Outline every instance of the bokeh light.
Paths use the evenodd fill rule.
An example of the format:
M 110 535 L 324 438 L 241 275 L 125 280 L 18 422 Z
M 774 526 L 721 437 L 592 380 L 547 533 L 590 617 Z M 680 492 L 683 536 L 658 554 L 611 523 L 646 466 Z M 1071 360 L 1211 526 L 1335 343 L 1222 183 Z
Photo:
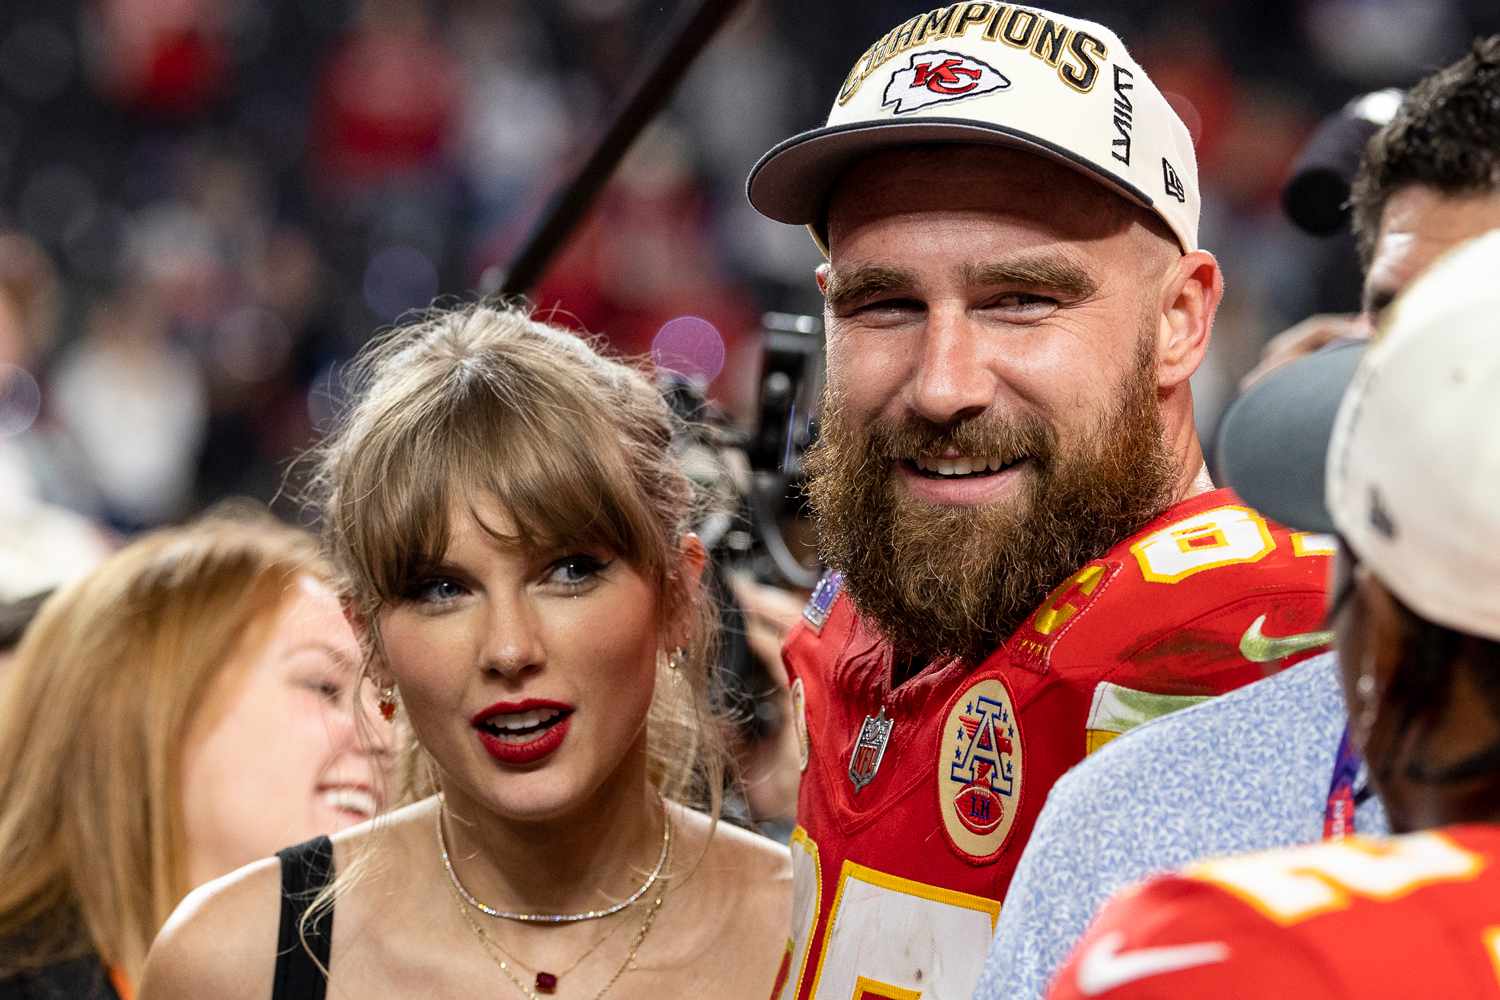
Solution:
M 41 410 L 42 393 L 38 382 L 30 372 L 15 365 L 0 363 L 0 439 L 16 436 L 28 430 L 35 422 Z
M 725 365 L 726 351 L 724 339 L 716 327 L 707 320 L 696 316 L 682 316 L 669 321 L 662 326 L 653 339 L 651 353 L 658 367 L 676 372 L 690 379 L 706 384 L 716 379 Z
M 1162 96 L 1183 122 L 1195 144 L 1201 141 L 1203 129 L 1203 118 L 1193 101 L 1187 95 L 1177 92 L 1166 92 Z

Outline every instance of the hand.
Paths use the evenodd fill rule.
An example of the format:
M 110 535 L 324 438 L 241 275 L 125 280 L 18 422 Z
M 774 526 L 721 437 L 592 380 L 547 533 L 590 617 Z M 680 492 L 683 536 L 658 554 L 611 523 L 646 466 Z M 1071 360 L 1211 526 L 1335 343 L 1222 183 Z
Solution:
M 730 578 L 730 586 L 744 614 L 747 644 L 782 690 L 788 686 L 788 680 L 781 656 L 781 646 L 791 628 L 800 618 L 809 594 L 758 583 L 744 574 Z
M 781 656 L 781 646 L 787 634 L 799 619 L 808 595 L 758 583 L 746 576 L 730 577 L 730 586 L 743 611 L 747 645 L 764 666 L 777 687 L 771 698 L 775 701 L 779 718 L 789 721 L 791 709 L 788 678 Z M 800 777 L 798 740 L 794 725 L 784 724 L 768 739 L 746 750 L 741 766 L 750 813 L 758 821 L 785 819 L 795 815 Z
M 1361 340 L 1370 338 L 1370 328 L 1362 314 L 1316 314 L 1301 321 L 1271 338 L 1263 350 L 1260 362 L 1240 380 L 1239 388 L 1242 393 L 1271 373 L 1291 361 L 1316 351 L 1338 340 Z

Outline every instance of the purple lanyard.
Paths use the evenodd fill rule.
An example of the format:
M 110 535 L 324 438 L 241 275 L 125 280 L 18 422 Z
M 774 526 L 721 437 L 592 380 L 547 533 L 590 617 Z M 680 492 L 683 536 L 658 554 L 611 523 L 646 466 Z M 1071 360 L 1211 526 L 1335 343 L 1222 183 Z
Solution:
M 1324 838 L 1328 840 L 1338 840 L 1355 833 L 1355 801 L 1354 787 L 1361 765 L 1361 757 L 1352 747 L 1348 728 L 1346 724 L 1339 746 L 1330 784 L 1325 812 Z

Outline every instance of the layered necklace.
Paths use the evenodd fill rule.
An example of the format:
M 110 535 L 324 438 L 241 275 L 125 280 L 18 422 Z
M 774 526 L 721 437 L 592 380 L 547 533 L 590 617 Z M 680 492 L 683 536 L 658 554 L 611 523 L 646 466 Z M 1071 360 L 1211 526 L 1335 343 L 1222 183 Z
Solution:
M 621 912 L 642 898 L 659 880 L 669 860 L 671 839 L 670 817 L 663 806 L 663 843 L 656 865 L 639 888 L 623 900 L 606 908 L 575 913 L 555 914 L 510 912 L 491 907 L 478 899 L 464 886 L 451 861 L 442 820 L 446 807 L 444 798 L 440 793 L 436 821 L 438 846 L 457 909 L 486 952 L 502 972 L 528 1000 L 539 1000 L 539 995 L 554 995 L 562 977 L 575 969 L 609 939 L 621 925 L 617 925 L 597 940 L 566 968 L 556 973 L 536 969 L 530 986 L 512 970 L 532 971 L 507 952 L 475 920 L 470 910 L 476 910 L 490 917 L 528 923 L 562 924 L 602 918 Z M 595 995 L 593 1000 L 599 1000 L 635 962 L 641 945 L 654 922 L 662 904 L 665 893 L 658 891 L 636 933 L 625 960 Z
M 528 923 L 563 924 L 598 919 L 616 914 L 629 907 L 645 895 L 658 880 L 667 862 L 671 840 L 671 824 L 664 806 L 663 811 L 663 839 L 657 863 L 645 880 L 633 893 L 616 903 L 604 908 L 573 913 L 530 913 L 506 911 L 492 907 L 473 896 L 462 883 L 453 866 L 447 846 L 442 820 L 445 809 L 445 799 L 440 792 L 436 821 L 437 839 L 442 861 L 452 887 L 468 906 L 490 917 Z
M 605 940 L 614 935 L 613 930 L 600 939 L 560 974 L 536 970 L 533 985 L 528 985 L 512 968 L 530 971 L 501 947 L 475 920 L 465 902 L 454 892 L 456 907 L 466 923 L 499 969 L 527 1000 L 541 1000 L 542 996 L 556 993 L 562 975 L 572 971 Z M 600 1000 L 628 969 L 634 968 L 640 948 L 654 922 L 663 902 L 663 894 L 659 893 L 653 899 L 636 933 L 625 959 L 615 970 L 608 980 L 594 995 L 593 1000 Z

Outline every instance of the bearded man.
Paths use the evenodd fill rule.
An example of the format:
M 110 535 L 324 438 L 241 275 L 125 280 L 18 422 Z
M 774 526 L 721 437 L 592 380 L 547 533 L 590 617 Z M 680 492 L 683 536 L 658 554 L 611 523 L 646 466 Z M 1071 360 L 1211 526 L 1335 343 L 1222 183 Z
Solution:
M 824 557 L 831 567 L 785 647 L 804 768 L 793 847 L 796 892 L 782 998 L 967 998 L 976 983 L 1010 877 L 1049 788 L 1068 767 L 1133 725 L 1264 676 L 1319 649 L 1328 540 L 1286 532 L 1207 479 L 1187 381 L 1204 356 L 1223 283 L 1214 257 L 1197 247 L 1198 184 L 1188 131 L 1113 32 L 1095 23 L 1001 3 L 967 2 L 911 17 L 858 58 L 824 128 L 791 138 L 768 153 L 750 174 L 749 199 L 770 218 L 808 225 L 829 260 L 817 273 L 826 304 L 828 380 L 820 442 L 808 462 Z

